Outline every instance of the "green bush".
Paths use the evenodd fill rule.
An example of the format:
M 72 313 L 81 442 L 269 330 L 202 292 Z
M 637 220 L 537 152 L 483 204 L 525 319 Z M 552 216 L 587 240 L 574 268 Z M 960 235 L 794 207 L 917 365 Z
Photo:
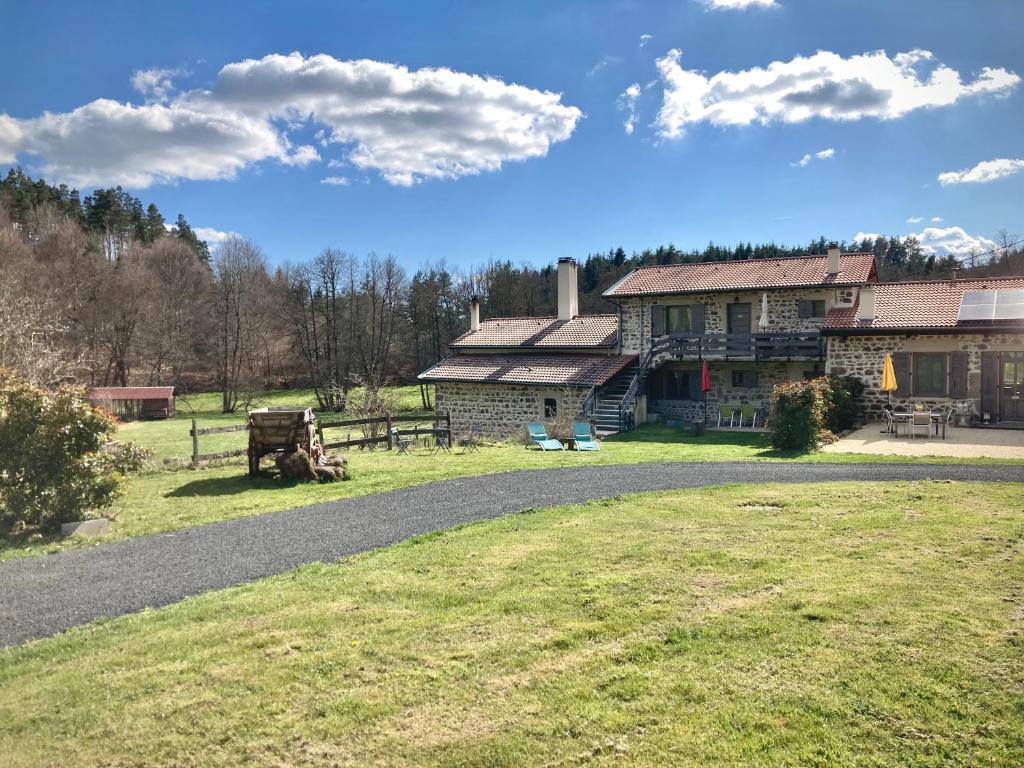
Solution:
M 825 427 L 832 433 L 839 433 L 855 427 L 863 417 L 863 403 L 862 398 L 865 386 L 859 378 L 848 376 L 829 376 L 827 380 L 829 388 Z
M 794 451 L 812 450 L 835 439 L 827 425 L 830 403 L 831 386 L 827 379 L 818 378 L 806 381 L 785 382 L 776 386 L 772 394 L 772 428 L 771 437 L 773 447 L 779 450 Z
M 111 451 L 104 450 L 104 444 L 116 428 L 113 419 L 84 400 L 82 391 L 70 388 L 48 391 L 22 381 L 12 371 L 0 370 L 0 524 L 11 529 L 34 528 L 53 531 L 63 523 L 87 518 L 108 505 L 122 492 L 125 475 L 140 468 L 148 455 L 132 443 L 120 446 Z

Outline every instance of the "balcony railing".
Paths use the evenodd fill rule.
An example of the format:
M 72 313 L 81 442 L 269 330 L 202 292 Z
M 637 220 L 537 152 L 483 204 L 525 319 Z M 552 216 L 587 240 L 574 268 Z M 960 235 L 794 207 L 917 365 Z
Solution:
M 654 338 L 651 351 L 653 356 L 667 354 L 680 359 L 780 361 L 791 360 L 824 360 L 824 341 L 818 331 L 790 333 L 718 334 L 706 334 L 697 336 L 669 335 Z

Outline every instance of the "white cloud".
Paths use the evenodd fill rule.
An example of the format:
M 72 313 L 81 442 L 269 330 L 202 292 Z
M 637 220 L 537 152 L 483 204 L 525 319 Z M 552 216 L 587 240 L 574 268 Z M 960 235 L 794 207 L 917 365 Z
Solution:
M 618 56 L 608 55 L 604 55 L 598 62 L 587 71 L 587 77 L 593 77 L 601 71 L 611 65 L 622 63 L 622 58 Z
M 193 230 L 197 237 L 211 245 L 216 245 L 222 243 L 230 237 L 240 237 L 239 233 L 228 231 L 223 231 L 207 227 L 194 227 Z
M 639 47 L 643 48 L 653 39 L 653 35 L 647 34 L 642 34 L 639 39 Z
M 292 147 L 287 131 L 312 124 L 323 130 L 321 147 L 342 146 L 345 159 L 358 169 L 378 171 L 391 184 L 408 185 L 427 179 L 452 179 L 500 169 L 504 163 L 545 156 L 552 144 L 569 139 L 582 115 L 577 107 L 564 105 L 559 94 L 442 68 L 409 69 L 397 65 L 366 60 L 341 61 L 325 55 L 307 57 L 294 53 L 237 62 L 223 66 L 211 88 L 186 91 L 168 98 L 169 78 L 147 75 L 138 80 L 149 96 L 167 98 L 165 103 L 130 104 L 100 98 L 69 112 L 20 119 L 0 114 L 0 160 L 9 162 L 22 155 L 38 158 L 42 174 L 73 185 L 116 184 L 137 188 L 184 179 L 229 179 L 245 168 L 266 159 L 292 165 L 307 165 L 319 159 L 318 151 L 309 145 Z
M 924 253 L 940 256 L 966 256 L 973 252 L 980 254 L 996 248 L 996 243 L 988 238 L 970 234 L 960 227 L 956 226 L 949 227 L 926 227 L 920 232 L 908 234 L 920 242 Z M 876 239 L 880 236 L 876 233 L 858 232 L 854 237 L 855 241 L 866 239 Z
M 147 70 L 136 70 L 133 74 L 130 81 L 133 88 L 143 96 L 147 103 L 165 103 L 174 91 L 173 78 L 188 74 L 185 70 L 177 68 L 155 68 Z
M 320 183 L 322 184 L 338 186 L 347 186 L 351 183 L 349 178 L 340 176 L 329 176 L 321 179 Z
M 938 177 L 940 184 L 944 186 L 965 183 L 988 183 L 1024 171 L 1024 159 L 1011 159 L 1001 158 L 982 162 L 969 169 L 940 173 Z
M 631 135 L 634 131 L 638 121 L 639 117 L 636 107 L 641 91 L 640 83 L 632 83 L 624 92 L 620 94 L 617 100 L 617 108 L 621 111 L 625 111 L 629 114 L 623 125 L 627 135 Z
M 789 164 L 794 167 L 806 167 L 813 159 L 829 159 L 835 156 L 835 152 L 834 148 L 828 148 L 812 154 L 812 153 L 805 154 L 799 161 Z
M 889 57 L 883 50 L 847 57 L 826 51 L 741 71 L 723 71 L 709 77 L 699 70 L 685 70 L 681 65 L 682 52 L 674 48 L 656 62 L 663 85 L 663 102 L 655 123 L 660 136 L 673 139 L 683 135 L 687 126 L 707 121 L 715 125 L 739 125 L 801 122 L 815 117 L 837 121 L 855 120 L 864 118 L 895 119 L 917 109 L 950 105 L 963 98 L 986 93 L 1004 94 L 1021 82 L 1019 75 L 1002 68 L 984 68 L 973 81 L 963 82 L 958 72 L 936 61 L 930 51 L 914 50 Z
M 935 216 L 930 218 L 930 222 L 933 223 L 939 223 L 943 222 L 943 217 L 937 216 Z
M 780 6 L 773 0 L 705 0 L 706 7 L 713 10 L 745 10 L 752 7 L 768 8 Z
M 924 219 L 924 217 L 918 216 L 913 216 L 906 219 L 906 223 L 915 224 L 922 222 Z

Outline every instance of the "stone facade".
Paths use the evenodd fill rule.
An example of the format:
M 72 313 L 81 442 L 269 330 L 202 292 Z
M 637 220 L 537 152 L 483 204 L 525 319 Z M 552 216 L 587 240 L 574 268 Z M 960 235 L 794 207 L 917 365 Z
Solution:
M 456 438 L 469 432 L 474 423 L 485 436 L 496 439 L 526 438 L 526 422 L 544 422 L 544 399 L 556 398 L 560 423 L 573 420 L 580 410 L 589 390 L 577 387 L 550 388 L 546 387 L 496 383 L 476 383 L 436 382 L 435 387 L 435 406 L 438 414 L 450 412 L 452 431 Z
M 759 410 L 758 423 L 762 424 L 769 411 L 772 390 L 776 385 L 788 380 L 801 380 L 807 372 L 815 369 L 815 363 L 769 362 L 753 363 L 731 362 L 725 363 L 709 362 L 709 371 L 712 387 L 707 394 L 708 424 L 717 424 L 719 404 L 754 405 Z M 647 401 L 647 411 L 649 416 L 657 414 L 656 418 L 661 421 L 684 422 L 703 419 L 704 411 L 703 398 L 695 401 L 653 399 L 649 397 Z M 733 387 L 733 371 L 756 370 L 758 374 L 757 387 Z M 700 364 L 670 363 L 664 368 L 676 370 L 700 371 Z
M 981 380 L 981 352 L 986 351 L 1024 351 L 1024 334 L 914 334 L 913 335 L 835 336 L 829 338 L 826 365 L 827 373 L 857 376 L 866 386 L 864 397 L 868 420 L 882 420 L 882 408 L 889 401 L 895 406 L 914 407 L 919 404 L 926 408 L 950 407 L 953 401 L 947 397 L 890 397 L 879 389 L 885 354 L 900 352 L 968 352 L 968 400 L 972 401 L 975 414 L 980 412 Z
M 727 304 L 734 303 L 736 298 L 752 305 L 752 332 L 758 332 L 762 295 L 760 291 L 718 292 L 676 296 L 657 296 L 621 299 L 620 332 L 623 354 L 638 353 L 642 355 L 651 347 L 651 306 L 668 305 L 703 303 L 705 313 L 705 334 L 726 334 Z M 798 301 L 802 299 L 817 299 L 826 301 L 826 310 L 839 306 L 851 306 L 856 298 L 858 289 L 854 288 L 836 289 L 773 289 L 767 291 L 769 311 L 768 332 L 794 332 L 819 330 L 824 318 L 800 318 Z

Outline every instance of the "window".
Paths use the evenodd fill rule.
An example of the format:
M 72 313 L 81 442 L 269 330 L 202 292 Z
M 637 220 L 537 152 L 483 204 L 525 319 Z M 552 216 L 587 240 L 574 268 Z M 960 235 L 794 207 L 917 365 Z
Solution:
M 943 353 L 913 353 L 913 396 L 935 396 L 944 397 L 946 393 L 946 365 L 947 355 Z
M 699 372 L 691 371 L 667 370 L 656 371 L 650 392 L 653 399 L 670 400 L 696 400 L 699 395 Z
M 690 305 L 671 305 L 666 307 L 666 332 L 669 334 L 688 334 L 692 332 L 692 309 Z
M 734 370 L 732 373 L 732 386 L 739 388 L 753 388 L 758 386 L 758 374 L 756 370 Z
M 543 402 L 544 416 L 545 419 L 552 419 L 557 418 L 557 398 L 545 398 Z
M 800 319 L 819 318 L 824 318 L 826 314 L 826 303 L 824 299 L 806 299 L 798 301 L 799 315 Z

